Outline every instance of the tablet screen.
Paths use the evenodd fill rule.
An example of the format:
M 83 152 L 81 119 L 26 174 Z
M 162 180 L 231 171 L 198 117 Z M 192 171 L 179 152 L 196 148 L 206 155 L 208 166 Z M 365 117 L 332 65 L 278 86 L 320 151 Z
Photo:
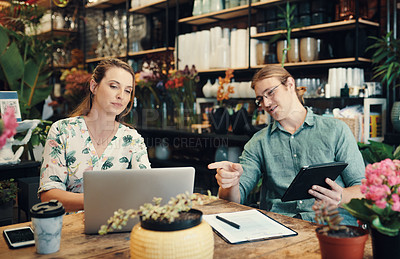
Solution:
M 333 163 L 328 163 L 306 166 L 302 167 L 297 175 L 290 185 L 281 199 L 282 202 L 297 200 L 301 200 L 306 199 L 313 198 L 315 197 L 311 195 L 307 192 L 313 185 L 318 185 L 330 189 L 329 185 L 325 183 L 325 179 L 330 177 L 334 182 L 341 172 L 346 168 L 348 164 L 344 162 L 331 162 Z

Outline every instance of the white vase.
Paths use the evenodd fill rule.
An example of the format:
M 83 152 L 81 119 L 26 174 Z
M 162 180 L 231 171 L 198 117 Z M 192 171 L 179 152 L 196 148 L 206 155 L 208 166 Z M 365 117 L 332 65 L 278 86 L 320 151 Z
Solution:
M 195 0 L 194 2 L 192 14 L 194 16 L 202 14 L 202 0 Z
M 202 3 L 202 8 L 201 10 L 202 14 L 205 14 L 210 12 L 210 0 L 203 0 Z
M 210 12 L 215 12 L 223 10 L 223 1 L 221 0 L 211 0 L 210 8 Z
M 219 80 L 217 79 L 216 78 L 215 82 L 211 87 L 211 96 L 209 97 L 217 97 L 217 94 L 219 86 Z
M 208 79 L 206 84 L 203 86 L 202 90 L 204 97 L 209 98 L 211 97 L 211 91 L 212 91 L 211 87 L 212 87 L 211 81 L 212 80 Z
M 157 159 L 163 160 L 167 160 L 169 158 L 170 154 L 170 150 L 168 146 L 167 140 L 165 139 L 163 139 L 162 142 L 157 145 L 156 144 L 155 151 L 155 155 Z

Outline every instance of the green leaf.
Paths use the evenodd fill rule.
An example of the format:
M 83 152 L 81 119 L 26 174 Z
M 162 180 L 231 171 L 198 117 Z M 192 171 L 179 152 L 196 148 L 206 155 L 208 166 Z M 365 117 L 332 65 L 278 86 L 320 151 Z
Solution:
M 9 85 L 12 90 L 18 90 L 18 80 L 22 77 L 24 69 L 23 61 L 16 44 L 17 43 L 13 42 L 10 45 L 0 57 L 0 65 L 6 78 Z
M 343 208 L 345 209 L 352 215 L 356 218 L 362 221 L 370 223 L 373 220 L 374 212 L 365 205 L 369 202 L 365 199 L 352 199 L 349 203 L 345 204 L 342 204 Z
M 0 26 L 0 55 L 4 52 L 6 48 L 9 43 L 9 38 L 7 34 L 2 26 Z
M 30 140 L 30 144 L 31 142 L 32 146 L 36 146 L 39 145 L 40 142 L 39 137 L 38 135 L 32 135 Z
M 384 226 L 381 222 L 379 217 L 377 215 L 372 222 L 372 226 L 376 229 L 381 233 L 390 236 L 396 236 L 399 232 L 399 228 L 392 228 L 392 226 Z
M 400 159 L 400 145 L 399 145 L 394 152 L 393 157 L 395 159 Z

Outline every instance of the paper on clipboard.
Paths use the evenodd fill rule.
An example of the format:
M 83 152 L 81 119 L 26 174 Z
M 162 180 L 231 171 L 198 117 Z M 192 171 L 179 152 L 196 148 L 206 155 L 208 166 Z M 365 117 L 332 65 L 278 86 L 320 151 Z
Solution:
M 252 210 L 240 211 L 239 212 L 223 213 L 208 215 L 203 215 L 204 220 L 208 222 L 216 232 L 220 234 L 226 241 L 232 244 L 270 239 L 297 235 L 297 232 L 294 231 L 255 209 Z M 215 218 L 218 215 L 241 226 L 239 230 Z

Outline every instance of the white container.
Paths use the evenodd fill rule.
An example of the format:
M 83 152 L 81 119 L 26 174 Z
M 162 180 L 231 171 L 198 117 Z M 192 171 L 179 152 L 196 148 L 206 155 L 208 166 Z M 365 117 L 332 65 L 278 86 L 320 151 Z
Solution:
M 35 244 L 37 253 L 42 254 L 50 254 L 59 251 L 60 246 L 63 217 L 65 210 L 62 204 L 56 200 L 50 200 L 52 201 L 39 203 L 34 205 L 30 211 L 32 216 L 32 226 L 34 233 Z

